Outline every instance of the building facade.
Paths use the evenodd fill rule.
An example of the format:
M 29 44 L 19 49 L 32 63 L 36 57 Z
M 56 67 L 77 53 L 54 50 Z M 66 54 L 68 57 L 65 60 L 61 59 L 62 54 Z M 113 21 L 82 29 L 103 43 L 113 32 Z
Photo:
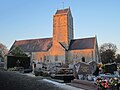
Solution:
M 68 63 L 76 63 L 81 61 L 81 58 L 85 58 L 85 62 L 93 61 L 99 62 L 99 54 L 98 49 L 97 38 L 96 37 L 82 38 L 78 39 L 74 39 L 74 38 L 73 19 L 70 8 L 65 9 L 57 10 L 55 14 L 53 16 L 53 37 L 51 38 L 43 38 L 37 39 L 23 40 L 15 41 L 10 50 L 12 50 L 15 46 L 19 46 L 24 52 L 31 55 L 31 59 L 34 60 L 38 60 L 39 62 L 50 63 L 59 63 L 63 64 Z

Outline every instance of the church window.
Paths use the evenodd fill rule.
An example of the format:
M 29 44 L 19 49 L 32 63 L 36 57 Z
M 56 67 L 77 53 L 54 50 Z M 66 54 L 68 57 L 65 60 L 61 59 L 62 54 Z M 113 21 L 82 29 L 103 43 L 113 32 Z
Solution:
M 82 62 L 85 62 L 85 57 L 80 58 L 82 59 Z
M 55 61 L 58 61 L 58 56 L 56 54 L 55 59 Z

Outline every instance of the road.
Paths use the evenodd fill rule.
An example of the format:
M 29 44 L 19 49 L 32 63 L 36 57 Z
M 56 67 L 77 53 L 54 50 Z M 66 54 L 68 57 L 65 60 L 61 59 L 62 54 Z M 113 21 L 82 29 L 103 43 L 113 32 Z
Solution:
M 26 74 L 26 75 L 16 72 L 4 71 L 0 71 L 0 90 L 84 90 L 82 89 L 73 87 L 68 85 L 55 82 L 48 79 L 46 79 L 42 77 L 38 76 L 39 77 L 36 77 L 32 75 Z

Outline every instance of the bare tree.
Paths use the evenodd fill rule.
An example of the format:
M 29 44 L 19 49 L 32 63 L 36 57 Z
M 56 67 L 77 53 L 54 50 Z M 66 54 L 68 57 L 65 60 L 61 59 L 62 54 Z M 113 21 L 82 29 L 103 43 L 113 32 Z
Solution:
M 8 50 L 6 46 L 1 43 L 0 44 L 0 57 L 3 58 L 4 58 L 4 57 L 8 52 Z
M 104 43 L 102 46 L 101 44 L 100 51 L 101 60 L 103 64 L 110 63 L 114 62 L 117 49 L 116 45 L 111 43 Z

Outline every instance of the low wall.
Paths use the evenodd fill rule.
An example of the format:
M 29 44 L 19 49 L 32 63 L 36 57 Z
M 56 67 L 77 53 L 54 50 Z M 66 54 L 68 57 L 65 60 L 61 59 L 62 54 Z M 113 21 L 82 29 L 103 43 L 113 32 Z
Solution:
M 97 84 L 96 86 L 95 83 L 93 81 L 89 81 L 85 80 L 74 79 L 73 81 L 72 79 L 71 85 L 76 86 L 74 87 L 82 88 L 86 90 L 98 90 Z

